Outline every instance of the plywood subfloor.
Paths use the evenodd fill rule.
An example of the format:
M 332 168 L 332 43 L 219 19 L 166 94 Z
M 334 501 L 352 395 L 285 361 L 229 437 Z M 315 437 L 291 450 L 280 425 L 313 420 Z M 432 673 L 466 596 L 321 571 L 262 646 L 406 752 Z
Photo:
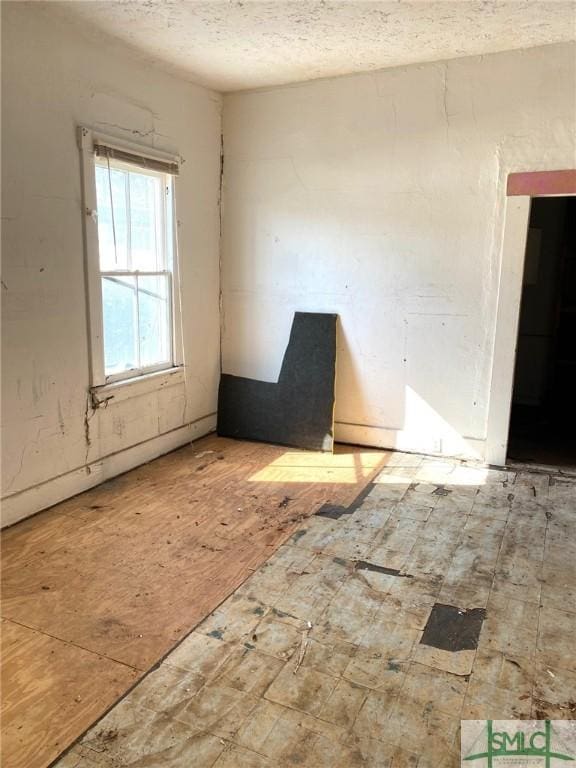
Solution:
M 340 446 L 334 455 L 301 452 L 268 445 L 228 440 L 210 436 L 54 507 L 2 533 L 3 630 L 2 678 L 5 705 L 2 726 L 2 764 L 14 768 L 41 768 L 49 764 L 147 671 L 258 568 L 303 520 L 324 503 L 349 504 L 387 460 L 386 453 Z

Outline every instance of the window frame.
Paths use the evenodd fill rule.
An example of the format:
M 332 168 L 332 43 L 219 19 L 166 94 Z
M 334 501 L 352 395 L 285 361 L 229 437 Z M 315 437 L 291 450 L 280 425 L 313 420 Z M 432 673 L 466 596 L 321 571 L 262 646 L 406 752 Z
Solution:
M 168 192 L 162 207 L 162 222 L 165 234 L 165 270 L 149 271 L 101 270 L 97 215 L 96 166 L 98 159 L 94 150 L 94 144 L 102 144 L 113 149 L 128 152 L 143 158 L 179 165 L 180 157 L 133 142 L 128 142 L 84 126 L 78 126 L 78 142 L 81 154 L 81 161 L 83 201 L 82 205 L 87 299 L 87 319 L 89 342 L 90 372 L 90 384 L 93 389 L 106 387 L 112 385 L 133 384 L 140 380 L 156 379 L 162 373 L 173 374 L 183 367 L 181 308 L 180 295 L 180 276 L 177 241 L 176 197 L 178 176 L 114 159 L 114 166 L 130 170 L 140 169 L 145 174 L 172 180 L 167 185 Z M 169 306 L 169 318 L 171 333 L 171 361 L 106 375 L 105 370 L 102 277 L 110 273 L 117 276 L 157 274 L 167 273 L 172 277 L 168 280 L 170 293 Z

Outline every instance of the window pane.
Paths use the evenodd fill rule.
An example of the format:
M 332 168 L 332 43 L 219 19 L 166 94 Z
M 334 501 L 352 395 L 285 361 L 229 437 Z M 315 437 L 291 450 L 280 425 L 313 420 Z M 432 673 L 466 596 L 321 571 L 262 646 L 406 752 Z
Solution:
M 160 195 L 162 187 L 161 180 L 157 177 L 131 172 L 129 175 L 130 193 L 131 254 L 132 258 L 132 269 L 143 271 L 155 271 L 163 268 L 162 259 L 162 242 L 160 234 Z
M 138 276 L 140 352 L 141 366 L 146 367 L 171 360 L 170 307 L 169 279 L 167 275 L 158 276 Z
M 102 277 L 105 371 L 107 376 L 138 367 L 137 350 L 136 311 L 136 279 L 132 277 Z
M 128 234 L 126 196 L 127 172 L 101 165 L 95 166 L 98 219 L 98 229 L 100 264 L 100 270 L 128 269 Z

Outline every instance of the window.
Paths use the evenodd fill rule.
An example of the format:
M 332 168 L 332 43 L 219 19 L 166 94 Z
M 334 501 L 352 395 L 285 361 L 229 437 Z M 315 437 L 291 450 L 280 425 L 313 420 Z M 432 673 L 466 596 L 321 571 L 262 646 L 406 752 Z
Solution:
M 174 248 L 173 177 L 179 167 L 173 158 L 160 158 L 156 152 L 131 145 L 130 150 L 81 128 L 81 143 L 84 155 L 84 189 L 86 208 L 86 242 L 92 347 L 93 385 L 102 385 L 172 368 L 179 364 L 178 303 L 177 267 Z

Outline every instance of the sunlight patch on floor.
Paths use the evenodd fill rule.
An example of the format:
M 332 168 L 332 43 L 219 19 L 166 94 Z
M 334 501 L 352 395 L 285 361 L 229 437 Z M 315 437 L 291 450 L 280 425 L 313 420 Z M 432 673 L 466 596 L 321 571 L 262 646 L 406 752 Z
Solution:
M 383 451 L 363 451 L 355 450 L 342 446 L 338 446 L 334 454 L 302 451 L 288 451 L 249 478 L 251 482 L 337 483 L 352 484 L 370 476 L 374 471 L 385 464 L 387 458 L 390 454 Z

